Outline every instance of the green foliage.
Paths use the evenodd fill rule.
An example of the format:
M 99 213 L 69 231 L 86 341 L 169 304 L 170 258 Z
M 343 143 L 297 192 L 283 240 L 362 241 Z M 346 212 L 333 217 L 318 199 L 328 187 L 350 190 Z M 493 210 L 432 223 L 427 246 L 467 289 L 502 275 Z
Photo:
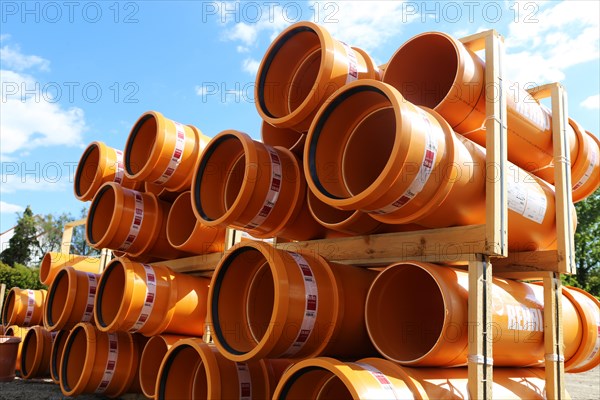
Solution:
M 37 235 L 36 221 L 30 206 L 27 207 L 21 216 L 20 214 L 14 233 L 14 234 L 9 241 L 9 247 L 0 253 L 0 261 L 10 265 L 20 264 L 27 265 L 30 263 L 33 250 L 39 246 Z
M 36 215 L 35 217 L 36 227 L 39 234 L 38 239 L 37 250 L 41 256 L 48 252 L 54 251 L 55 252 L 60 251 L 63 231 L 65 223 L 73 220 L 72 215 L 65 213 L 58 215 L 51 214 L 43 215 Z
M 14 267 L 1 262 L 0 263 L 0 282 L 6 284 L 6 288 L 5 297 L 11 287 L 18 287 L 22 289 L 46 289 L 46 286 L 42 285 L 39 280 L 39 268 L 30 268 L 20 264 L 15 264 Z
M 575 248 L 577 268 L 576 278 L 578 286 L 598 297 L 600 296 L 600 190 L 598 190 L 585 200 L 575 205 L 577 211 L 578 223 L 577 229 L 575 235 Z

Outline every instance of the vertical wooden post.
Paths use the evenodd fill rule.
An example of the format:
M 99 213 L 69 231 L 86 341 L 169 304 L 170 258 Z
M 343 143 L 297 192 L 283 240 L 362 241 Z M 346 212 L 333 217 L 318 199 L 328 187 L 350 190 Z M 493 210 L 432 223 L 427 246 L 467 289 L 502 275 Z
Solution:
M 571 210 L 573 206 L 572 196 L 571 167 L 569 147 L 566 131 L 566 127 L 568 123 L 567 94 L 563 86 L 557 83 L 552 85 L 551 93 L 552 107 L 553 155 L 554 153 L 555 179 L 556 223 L 557 234 L 558 271 L 572 274 L 576 273 L 573 221 Z
M 65 224 L 63 229 L 63 233 L 61 245 L 61 253 L 69 254 L 70 250 L 72 237 L 73 233 L 74 226 L 84 225 L 86 223 L 86 219 L 79 219 L 81 220 L 72 221 Z
M 4 300 L 6 288 L 6 284 L 5 283 L 1 283 L 3 284 L 0 284 L 0 313 L 2 312 L 4 304 Z M 2 318 L 0 318 L 0 321 L 3 325 L 5 321 L 2 320 Z
M 486 256 L 477 254 L 477 260 L 469 262 L 469 292 L 468 303 L 469 329 L 468 333 L 469 345 L 468 368 L 468 387 L 470 398 L 486 400 L 492 398 L 493 367 L 492 352 L 492 343 L 489 337 L 489 330 L 492 326 L 491 307 L 491 292 L 492 280 L 491 267 Z
M 488 255 L 508 256 L 507 235 L 508 228 L 507 221 L 508 212 L 507 203 L 507 190 L 506 177 L 504 173 L 507 163 L 507 106 L 505 93 L 503 72 L 504 52 L 503 38 L 494 30 L 491 30 L 463 38 L 461 42 L 472 51 L 485 50 L 485 59 L 486 63 L 485 74 L 486 116 L 485 126 L 486 130 L 486 249 Z
M 547 398 L 560 400 L 565 398 L 564 371 L 563 337 L 562 320 L 562 305 L 561 301 L 562 293 L 560 274 L 555 272 L 549 272 L 544 278 L 543 282 L 544 286 L 544 330 L 545 360 L 546 388 Z

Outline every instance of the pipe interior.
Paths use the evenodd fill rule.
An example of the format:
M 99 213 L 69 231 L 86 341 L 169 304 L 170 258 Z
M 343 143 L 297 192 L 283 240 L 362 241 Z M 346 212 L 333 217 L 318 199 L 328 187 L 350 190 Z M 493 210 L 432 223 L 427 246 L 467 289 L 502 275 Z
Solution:
M 318 367 L 307 367 L 300 370 L 288 377 L 284 384 L 280 394 L 280 399 L 292 400 L 319 399 L 330 399 L 334 400 L 343 399 L 352 399 L 352 397 L 346 388 L 341 389 L 334 381 L 339 379 L 330 371 L 326 369 Z
M 168 350 L 168 347 L 164 340 L 159 336 L 154 336 L 147 342 L 144 348 L 140 362 L 140 383 L 142 387 L 147 394 L 154 394 L 155 390 L 155 385 L 161 363 Z
M 167 232 L 169 240 L 174 246 L 182 246 L 190 237 L 196 224 L 196 217 L 193 211 L 192 205 L 191 194 L 189 191 L 180 195 L 173 204 L 170 209 L 167 222 Z
M 87 192 L 93 184 L 100 161 L 100 151 L 98 146 L 94 144 L 87 149 L 78 165 L 76 172 L 75 190 L 78 196 L 81 196 Z
M 288 113 L 291 113 L 297 109 L 308 96 L 313 89 L 319 73 L 321 62 L 321 49 L 318 48 L 314 50 L 303 59 L 293 75 L 289 89 L 288 100 Z
M 69 291 L 69 278 L 66 270 L 61 270 L 55 279 L 51 287 L 51 291 L 48 296 L 48 300 L 47 313 L 46 317 L 49 325 L 55 325 L 65 309 L 67 298 Z
M 167 360 L 162 374 L 159 378 L 160 392 L 155 394 L 160 398 L 171 399 L 182 399 L 191 398 L 195 374 L 198 365 L 201 361 L 200 356 L 194 348 L 186 345 L 178 347 L 175 351 L 170 354 Z
M 87 226 L 88 232 L 88 238 L 92 245 L 100 241 L 107 232 L 109 228 L 116 205 L 116 198 L 114 190 L 111 186 L 104 186 L 94 198 L 90 210 L 90 217 L 87 222 L 92 226 Z
M 192 391 L 192 398 L 197 399 L 209 399 L 208 380 L 208 373 L 203 362 L 201 360 L 196 369 L 194 375 Z
M 396 129 L 396 123 L 390 101 L 383 92 L 370 86 L 357 86 L 343 92 L 322 109 L 318 118 L 313 124 L 310 142 L 306 143 L 309 159 L 310 176 L 320 192 L 331 198 L 347 198 L 352 196 L 348 186 L 356 192 L 379 174 L 388 161 Z M 358 170 L 358 176 L 352 178 L 348 177 L 349 185 L 344 180 L 344 173 L 348 175 Z M 354 167 L 349 165 L 354 157 L 359 165 Z M 365 147 L 359 151 L 358 146 L 368 137 L 367 143 L 362 143 Z M 345 149 L 349 144 L 351 149 Z
M 149 114 L 140 119 L 133 128 L 126 145 L 125 167 L 128 173 L 132 175 L 139 173 L 148 162 L 155 144 L 158 127 L 157 121 L 155 115 Z
M 100 326 L 104 327 L 108 326 L 114 322 L 120 309 L 121 303 L 123 299 L 126 281 L 126 271 L 124 265 L 119 261 L 113 261 L 107 268 L 103 274 L 97 289 L 97 298 L 96 303 L 97 309 L 95 313 L 97 318 L 97 322 Z
M 273 117 L 279 118 L 287 115 L 301 105 L 308 95 L 316 89 L 316 79 L 322 63 L 322 50 L 319 36 L 311 29 L 304 27 L 300 27 L 289 32 L 284 36 L 278 39 L 274 46 L 265 56 L 264 66 L 257 79 L 259 87 L 258 93 L 259 101 L 264 110 Z
M 246 157 L 242 153 L 234 163 L 232 168 L 228 171 L 225 186 L 225 194 L 224 199 L 225 211 L 231 208 L 238 196 L 241 190 L 241 188 L 244 182 L 244 174 L 246 166 Z
M 453 43 L 446 37 L 437 34 L 421 35 L 410 40 L 401 47 L 388 64 L 384 76 L 384 82 L 396 87 L 409 102 L 418 105 L 426 106 L 433 109 L 450 93 L 457 75 L 458 55 Z
M 77 384 L 86 365 L 87 351 L 87 336 L 84 328 L 79 326 L 74 329 L 69 336 L 64 349 L 63 358 L 61 361 L 61 369 L 63 384 L 68 392 Z
M 59 380 L 59 374 L 60 362 L 62 357 L 62 353 L 66 342 L 68 337 L 69 331 L 62 330 L 57 333 L 54 339 L 53 348 L 54 351 L 51 352 L 51 360 L 50 364 L 51 374 L 54 379 Z
M 246 301 L 247 309 L 247 321 L 252 336 L 256 342 L 260 342 L 265 334 L 272 316 L 275 298 L 274 297 L 274 278 L 269 267 L 268 263 L 264 263 L 258 270 L 252 279 L 248 292 Z
M 396 135 L 396 121 L 393 107 L 388 107 L 373 111 L 359 122 L 352 132 L 344 151 L 342 163 L 343 179 L 350 194 L 357 195 L 365 190 L 379 177 L 390 158 Z
M 15 301 L 15 292 L 14 290 L 10 290 L 5 300 L 5 301 L 2 312 L 2 321 L 4 325 L 8 325 L 13 313 L 14 313 Z M 9 311 L 11 311 L 10 315 Z
M 245 165 L 244 148 L 241 142 L 233 135 L 226 135 L 214 142 L 204 152 L 199 167 L 197 177 L 194 183 L 195 197 L 195 202 L 194 206 L 204 220 L 213 221 L 223 216 L 234 202 L 245 181 Z M 239 161 L 241 157 L 244 161 Z
M 46 253 L 42 259 L 39 272 L 41 281 L 45 281 L 48 277 L 52 263 L 52 257 L 51 253 Z
M 386 269 L 375 281 L 368 295 L 366 311 L 366 317 L 369 334 L 373 342 L 380 352 L 391 359 L 399 361 L 409 361 L 417 359 L 425 355 L 434 347 L 441 335 L 445 317 L 445 304 L 441 290 L 433 277 L 425 270 L 417 266 L 403 264 Z
M 221 344 L 234 354 L 244 354 L 254 349 L 266 331 L 272 317 L 274 302 L 274 285 L 273 278 L 270 268 L 266 267 L 266 258 L 257 250 L 252 248 L 244 247 L 238 249 L 229 255 L 225 261 L 225 267 L 220 269 L 212 284 L 215 288 L 212 299 L 210 299 L 215 335 L 219 340 Z
M 22 373 L 24 377 L 32 373 L 38 349 L 37 337 L 37 333 L 35 329 L 30 329 L 27 333 L 24 340 L 22 348 L 21 359 L 21 363 Z

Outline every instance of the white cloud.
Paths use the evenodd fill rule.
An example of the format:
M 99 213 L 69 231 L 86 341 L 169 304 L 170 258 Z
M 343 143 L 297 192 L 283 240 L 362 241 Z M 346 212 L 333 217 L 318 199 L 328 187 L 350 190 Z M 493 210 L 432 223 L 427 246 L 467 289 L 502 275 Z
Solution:
M 2 117 L 0 121 L 0 158 L 4 161 L 11 159 L 11 153 L 27 151 L 37 147 L 58 146 L 80 146 L 82 142 L 82 135 L 86 128 L 84 113 L 80 108 L 72 107 L 65 109 L 54 99 L 44 96 L 41 90 L 35 90 L 41 86 L 39 81 L 32 75 L 20 72 L 24 69 L 47 66 L 48 62 L 40 57 L 21 54 L 18 48 L 14 48 L 9 52 L 2 51 L 1 58 L 3 68 L 7 68 L 0 71 L 0 82 L 3 88 L 2 97 Z
M 10 39 L 11 37 L 11 35 L 9 34 L 0 34 L 0 42 L 6 41 Z
M 592 110 L 596 110 L 600 109 L 600 94 L 596 94 L 588 97 L 581 102 L 580 105 L 581 107 Z
M 45 71 L 49 70 L 49 61 L 41 57 L 34 55 L 24 55 L 21 51 L 19 46 L 15 46 L 5 45 L 0 48 L 0 58 L 2 61 L 3 68 L 19 71 L 23 71 L 28 69 L 35 68 Z M 5 37 L 1 40 L 4 41 Z
M 3 201 L 0 201 L 0 213 L 4 214 L 6 213 L 10 213 L 21 212 L 25 209 L 22 206 L 15 204 L 8 203 Z
M 536 84 L 564 80 L 566 69 L 590 61 L 596 60 L 600 57 L 598 32 L 600 28 L 600 3 L 595 1 L 563 1 L 561 2 L 539 2 L 539 11 L 528 19 L 521 18 L 516 22 L 511 22 L 506 40 L 507 56 L 507 76 L 518 83 L 535 82 Z
M 72 185 L 73 179 L 68 172 L 57 163 L 48 163 L 44 164 L 36 163 L 14 163 L 17 169 L 13 170 L 11 165 L 11 172 L 15 171 L 15 173 L 1 175 L 0 193 L 14 193 L 22 191 L 47 192 L 63 191 Z
M 252 75 L 256 75 L 258 71 L 261 62 L 252 58 L 247 58 L 243 60 L 242 65 L 242 69 L 246 72 Z
M 311 1 L 309 8 L 319 10 L 319 17 L 317 21 L 328 30 L 334 38 L 345 42 L 352 46 L 359 47 L 370 53 L 392 39 L 399 45 L 403 43 L 400 34 L 406 25 L 419 17 L 417 13 L 408 13 L 406 2 L 402 1 L 341 1 L 337 2 L 323 1 Z

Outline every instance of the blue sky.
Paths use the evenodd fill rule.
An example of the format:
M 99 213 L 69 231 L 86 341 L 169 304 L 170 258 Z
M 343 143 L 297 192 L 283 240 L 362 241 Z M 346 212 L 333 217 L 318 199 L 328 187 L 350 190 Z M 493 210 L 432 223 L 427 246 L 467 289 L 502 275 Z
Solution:
M 73 172 L 84 147 L 96 139 L 122 149 L 132 124 L 146 110 L 157 110 L 179 122 L 195 125 L 210 137 L 225 129 L 238 129 L 259 138 L 260 121 L 253 102 L 253 84 L 258 65 L 271 40 L 289 24 L 303 19 L 321 23 L 337 38 L 364 49 L 380 64 L 384 63 L 402 43 L 417 33 L 436 30 L 460 36 L 492 28 L 505 35 L 507 47 L 507 77 L 519 83 L 561 81 L 568 87 L 570 115 L 595 134 L 600 132 L 599 3 L 595 1 L 569 2 L 550 1 L 444 2 L 274 1 L 241 2 L 151 1 L 57 1 L 0 1 L 1 94 L 0 111 L 1 135 L 0 232 L 13 226 L 20 211 L 29 204 L 35 213 L 78 213 L 83 206 L 72 194 Z

